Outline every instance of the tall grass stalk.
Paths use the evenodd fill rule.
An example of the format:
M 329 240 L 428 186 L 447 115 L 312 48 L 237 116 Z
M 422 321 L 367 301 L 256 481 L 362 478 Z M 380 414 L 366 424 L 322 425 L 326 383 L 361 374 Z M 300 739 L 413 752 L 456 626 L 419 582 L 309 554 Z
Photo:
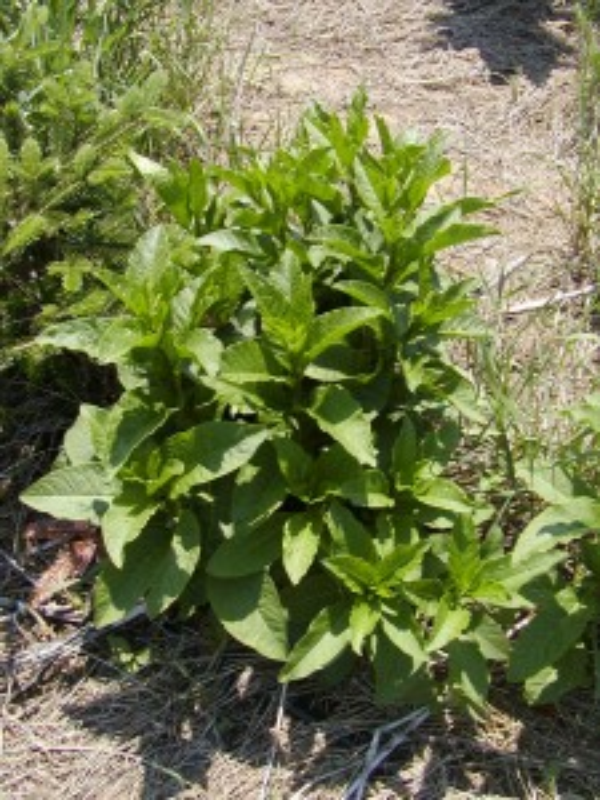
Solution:
M 600 252 L 600 0 L 581 0 L 577 15 L 580 40 L 579 111 L 579 157 L 576 198 L 575 235 L 575 244 L 584 271 L 593 271 L 597 277 Z

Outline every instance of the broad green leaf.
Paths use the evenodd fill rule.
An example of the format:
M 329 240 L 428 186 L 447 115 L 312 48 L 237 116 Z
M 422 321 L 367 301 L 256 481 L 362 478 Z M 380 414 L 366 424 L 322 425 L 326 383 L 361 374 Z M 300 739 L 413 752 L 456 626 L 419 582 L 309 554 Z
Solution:
M 484 717 L 486 709 L 486 702 L 490 684 L 490 673 L 486 660 L 475 642 L 462 640 L 455 640 L 448 645 L 447 649 L 449 664 L 449 678 L 450 688 L 455 700 L 457 699 L 468 708 L 471 713 L 478 717 Z
M 321 564 L 338 579 L 351 592 L 355 594 L 366 594 L 375 589 L 378 577 L 376 566 L 365 560 L 352 555 L 342 553 L 322 560 Z
M 367 281 L 351 280 L 339 280 L 334 285 L 335 289 L 344 293 L 367 306 L 379 309 L 385 317 L 391 318 L 391 314 L 390 299 L 386 293 L 376 285 Z
M 89 357 L 103 364 L 119 363 L 133 348 L 152 346 L 156 341 L 156 336 L 150 333 L 141 321 L 131 318 L 96 318 L 81 318 L 48 326 L 35 340 L 40 344 L 84 353 Z
M 129 159 L 141 176 L 149 180 L 153 185 L 162 183 L 168 180 L 170 176 L 169 170 L 155 161 L 132 150 L 128 154 Z
M 284 682 L 299 680 L 315 673 L 331 663 L 349 647 L 351 640 L 351 634 L 349 620 L 350 609 L 344 604 L 339 604 L 324 609 L 314 618 L 306 633 L 297 643 L 290 654 L 285 665 L 280 674 L 280 680 Z
M 119 569 L 110 563 L 105 563 L 94 588 L 95 623 L 100 627 L 110 624 L 123 618 L 140 602 L 145 601 L 150 616 L 157 616 L 181 595 L 193 574 L 199 561 L 201 549 L 201 532 L 195 516 L 189 511 L 183 511 L 170 532 L 160 520 L 152 520 L 144 533 L 127 546 L 123 568 Z
M 354 603 L 351 610 L 349 621 L 351 633 L 351 646 L 353 650 L 357 655 L 361 655 L 365 644 L 368 638 L 372 634 L 380 620 L 381 614 L 380 610 L 375 606 L 367 601 L 362 599 L 357 599 Z
M 74 466 L 84 465 L 93 461 L 99 456 L 94 441 L 92 420 L 102 421 L 104 425 L 109 411 L 105 409 L 90 405 L 83 404 L 80 408 L 76 421 L 66 433 L 63 442 L 63 448 L 70 464 Z
M 320 453 L 313 465 L 311 473 L 311 486 L 312 496 L 316 499 L 323 499 L 330 495 L 339 495 L 343 486 L 350 482 L 361 481 L 365 470 L 355 458 L 339 443 L 334 443 Z
M 373 542 L 373 538 L 362 524 L 349 509 L 334 500 L 330 506 L 325 519 L 333 541 L 337 549 L 348 554 L 371 561 L 375 559 L 377 555 Z
M 198 241 L 200 245 L 210 247 L 219 252 L 235 252 L 257 257 L 266 255 L 258 242 L 256 235 L 247 231 L 231 228 L 214 231 L 201 237 Z
M 287 515 L 275 514 L 264 523 L 256 528 L 235 530 L 233 536 L 217 547 L 208 564 L 207 570 L 211 575 L 221 578 L 235 578 L 254 574 L 259 572 L 281 557 L 282 549 L 283 530 L 287 522 Z
M 369 353 L 352 347 L 345 343 L 330 347 L 310 365 L 308 365 L 304 373 L 305 377 L 312 379 L 319 383 L 337 383 L 352 380 L 363 382 L 370 379 L 377 367 Z
M 177 336 L 175 342 L 180 356 L 191 358 L 208 376 L 214 377 L 219 372 L 223 350 L 223 344 L 213 332 L 205 328 L 197 328 Z
M 405 416 L 393 448 L 392 459 L 396 488 L 400 490 L 412 488 L 420 456 L 416 428 L 410 417 Z
M 415 670 L 428 662 L 428 656 L 425 650 L 411 609 L 410 611 L 406 610 L 403 614 L 397 614 L 391 617 L 386 615 L 382 620 L 382 631 L 393 645 L 399 650 L 411 658 L 413 663 L 413 667 Z
M 265 657 L 276 660 L 285 660 L 287 653 L 287 623 L 286 612 L 282 606 L 274 582 L 267 573 L 261 573 L 234 579 L 209 577 L 207 584 L 209 600 L 217 618 L 229 633 L 236 639 Z
M 459 373 L 455 371 L 455 377 L 450 376 L 453 385 L 446 385 L 443 390 L 446 399 L 465 419 L 483 425 L 488 424 L 489 420 L 485 409 L 477 395 L 472 384 Z
M 471 223 L 456 223 L 447 227 L 446 229 L 439 232 L 428 241 L 424 248 L 424 253 L 428 255 L 438 252 L 449 247 L 453 247 L 489 236 L 498 235 L 499 231 L 497 229 L 485 224 Z
M 101 523 L 103 539 L 108 555 L 116 567 L 122 567 L 124 563 L 126 546 L 141 534 L 149 521 L 159 509 L 159 502 L 148 498 L 145 486 L 140 483 L 125 483 L 102 518 Z
M 85 520 L 96 524 L 118 491 L 118 487 L 110 478 L 102 467 L 96 463 L 64 467 L 49 473 L 37 481 L 21 495 L 22 502 L 32 508 L 60 519 Z
M 192 487 L 206 483 L 235 471 L 250 461 L 258 448 L 269 436 L 269 430 L 262 426 L 224 421 L 203 423 L 183 433 L 178 434 L 168 439 L 164 448 L 165 460 L 165 469 L 169 470 L 172 464 L 182 464 L 183 474 L 173 480 L 171 492 L 173 497 L 178 497 L 187 493 Z
M 547 464 L 540 464 L 532 465 L 522 462 L 516 466 L 517 477 L 521 479 L 530 490 L 538 495 L 546 502 L 560 505 L 569 503 L 574 497 L 574 490 L 573 483 L 559 466 Z
M 339 444 L 335 444 L 319 455 L 312 470 L 310 495 L 313 500 L 325 499 L 334 496 L 350 501 L 355 506 L 371 508 L 394 507 L 394 501 L 390 494 L 389 485 L 384 473 L 379 470 L 365 468 Z
M 547 600 L 535 616 L 520 634 L 513 648 L 509 664 L 508 679 L 513 682 L 520 682 L 532 677 L 542 670 L 555 664 L 581 637 L 594 615 L 594 610 L 580 601 L 574 588 L 567 587 Z
M 376 217 L 382 217 L 385 213 L 377 183 L 377 179 L 381 180 L 381 175 L 377 176 L 373 174 L 373 170 L 369 170 L 368 166 L 358 156 L 354 159 L 353 168 L 353 174 L 355 187 L 359 197 L 364 205 L 369 209 L 375 213 Z
M 590 392 L 583 401 L 573 408 L 569 410 L 569 414 L 573 421 L 577 423 L 579 430 L 588 429 L 596 434 L 600 433 L 600 393 L 596 392 Z
M 473 506 L 465 493 L 457 484 L 450 480 L 442 478 L 437 478 L 430 480 L 421 482 L 415 486 L 414 492 L 418 501 L 426 506 L 458 514 L 471 514 L 473 510 Z
M 470 518 L 464 517 L 457 521 L 451 534 L 448 549 L 448 569 L 458 593 L 461 597 L 468 594 L 472 589 L 476 589 L 481 582 L 480 578 L 483 566 L 480 550 L 480 543 Z
M 524 691 L 527 701 L 532 704 L 545 704 L 553 705 L 559 702 L 566 693 L 578 688 L 590 686 L 590 658 L 585 645 L 581 644 L 570 650 L 553 665 L 545 667 L 525 681 Z
M 287 486 L 279 468 L 274 450 L 267 444 L 258 450 L 250 463 L 241 467 L 237 475 L 231 503 L 231 518 L 234 523 L 242 523 L 248 526 L 268 516 L 283 503 L 287 495 Z
M 379 278 L 383 274 L 385 266 L 385 257 L 379 253 L 372 253 L 358 232 L 348 228 L 341 230 L 334 225 L 333 237 L 322 241 L 318 237 L 315 244 L 310 248 L 308 255 L 310 261 L 317 270 L 329 257 L 333 257 L 338 262 L 351 264 L 368 277 L 374 277 Z M 351 241 L 353 232 L 355 234 L 356 242 Z
M 116 471 L 126 463 L 136 449 L 140 445 L 162 427 L 172 414 L 174 410 L 168 409 L 160 402 L 153 401 L 152 398 L 133 392 L 128 392 L 121 397 L 117 404 L 112 407 L 109 413 L 104 434 L 106 438 L 106 466 Z
M 410 574 L 416 571 L 420 574 L 424 556 L 430 545 L 427 541 L 404 545 L 399 545 L 381 559 L 377 566 L 377 578 L 379 586 L 394 585 L 400 582 L 406 577 L 418 577 Z
M 320 428 L 337 441 L 362 464 L 375 467 L 377 462 L 377 455 L 369 418 L 364 413 L 360 405 L 348 390 L 340 386 L 325 386 L 315 390 L 308 412 Z
M 481 618 L 472 628 L 469 634 L 469 638 L 475 641 L 483 656 L 488 660 L 503 661 L 507 661 L 510 651 L 510 643 L 502 626 L 491 618 L 488 614 L 484 614 Z
M 387 508 L 394 507 L 395 501 L 390 495 L 389 485 L 384 473 L 380 470 L 370 469 L 362 469 L 359 475 L 342 481 L 337 487 L 332 486 L 327 494 L 336 495 L 349 501 L 356 506 L 370 508 Z
M 566 503 L 549 507 L 531 521 L 519 537 L 514 549 L 513 556 L 515 562 L 523 561 L 535 553 L 543 553 L 554 548 L 559 544 L 566 543 L 580 538 L 591 531 L 600 531 L 600 500 L 584 496 L 572 498 Z
M 283 564 L 292 584 L 297 585 L 303 579 L 315 560 L 319 547 L 323 525 L 323 521 L 310 512 L 296 512 L 285 522 L 283 541 Z
M 374 321 L 380 317 L 382 312 L 378 309 L 361 307 L 349 307 L 332 310 L 317 317 L 310 327 L 306 344 L 306 349 L 303 355 L 304 363 L 308 365 L 330 347 L 341 343 L 349 333 L 367 325 L 372 325 Z
M 201 530 L 195 515 L 190 510 L 183 510 L 176 523 L 169 546 L 156 570 L 145 596 L 148 612 L 151 617 L 157 616 L 172 604 L 182 593 L 192 576 L 199 562 L 201 554 Z
M 312 460 L 301 446 L 291 439 L 285 438 L 276 438 L 274 442 L 279 468 L 284 477 L 291 494 L 304 499 L 309 499 L 310 493 L 311 475 L 313 468 Z
M 248 269 L 243 270 L 244 279 L 256 302 L 260 316 L 262 331 L 276 343 L 292 354 L 297 355 L 304 349 L 308 332 L 314 313 L 314 307 L 310 278 L 304 274 L 302 268 L 290 258 L 278 265 L 278 270 L 272 270 L 267 279 Z
M 168 307 L 167 301 L 174 296 L 181 285 L 183 278 L 174 260 L 175 249 L 184 235 L 181 229 L 162 225 L 158 225 L 149 230 L 141 236 L 129 257 L 126 271 L 122 279 L 122 292 L 120 296 L 127 308 L 136 314 L 155 322 L 162 322 L 167 313 Z
M 220 377 L 237 384 L 245 383 L 285 381 L 289 380 L 289 375 L 268 346 L 254 339 L 242 341 L 231 346 L 224 351 L 221 361 Z
M 471 618 L 471 614 L 467 609 L 459 607 L 451 607 L 446 600 L 442 600 L 438 607 L 430 637 L 426 647 L 428 653 L 433 653 L 443 649 L 450 643 L 456 640 L 463 634 L 470 624 Z
M 393 641 L 384 633 L 374 636 L 374 649 L 373 664 L 375 672 L 375 690 L 377 703 L 390 703 L 407 702 L 411 705 L 418 704 L 433 705 L 435 701 L 434 686 L 433 682 L 426 670 L 425 665 L 417 666 L 420 662 L 411 655 L 407 655 L 404 648 L 396 646 L 397 638 Z
M 480 602 L 488 606 L 495 606 L 501 608 L 513 608 L 516 600 L 515 596 L 502 584 L 498 582 L 489 582 L 480 580 L 474 587 L 470 587 L 468 593 L 471 598 Z
M 534 551 L 526 557 L 516 561 L 513 554 L 491 560 L 484 561 L 480 577 L 482 586 L 495 583 L 499 583 L 508 593 L 508 598 L 501 602 L 501 598 L 497 597 L 492 602 L 496 605 L 508 608 L 530 608 L 533 604 L 518 593 L 542 576 L 551 575 L 555 567 L 566 558 L 566 552 L 558 550 L 538 553 Z

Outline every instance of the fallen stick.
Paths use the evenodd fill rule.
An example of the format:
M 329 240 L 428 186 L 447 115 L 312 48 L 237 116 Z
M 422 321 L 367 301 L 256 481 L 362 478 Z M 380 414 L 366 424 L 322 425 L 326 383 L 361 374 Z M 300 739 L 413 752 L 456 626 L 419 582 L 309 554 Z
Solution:
M 365 795 L 370 777 L 395 749 L 405 742 L 411 733 L 417 729 L 429 716 L 429 712 L 425 709 L 419 709 L 401 719 L 377 728 L 374 732 L 371 743 L 366 754 L 363 768 L 358 776 L 347 789 L 343 800 L 362 800 Z M 380 747 L 381 738 L 387 734 L 391 734 L 400 728 L 399 732 L 393 735 L 390 741 L 385 746 Z
M 580 289 L 564 292 L 560 291 L 553 295 L 542 298 L 538 298 L 525 301 L 503 309 L 502 313 L 506 316 L 512 316 L 539 310 L 551 305 L 554 305 L 594 294 L 599 289 L 595 284 L 586 286 Z

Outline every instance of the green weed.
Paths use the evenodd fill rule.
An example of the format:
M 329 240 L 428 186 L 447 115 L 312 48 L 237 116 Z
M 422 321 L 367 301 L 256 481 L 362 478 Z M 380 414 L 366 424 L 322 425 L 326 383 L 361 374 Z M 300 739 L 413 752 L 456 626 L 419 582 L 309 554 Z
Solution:
M 562 571 L 569 554 L 562 546 L 586 535 L 580 524 L 555 536 L 553 516 L 537 518 L 521 535 L 504 534 L 494 508 L 454 481 L 465 425 L 485 425 L 487 417 L 468 376 L 451 361 L 446 343 L 487 336 L 473 314 L 469 283 L 452 281 L 436 265 L 438 252 L 491 232 L 467 218 L 489 204 L 469 197 L 436 207 L 429 200 L 430 189 L 451 169 L 435 141 L 422 143 L 395 138 L 381 119 L 376 120 L 379 148 L 370 147 L 364 96 L 357 95 L 345 121 L 319 107 L 305 117 L 291 146 L 267 159 L 251 154 L 235 168 L 164 167 L 141 156 L 134 159 L 177 223 L 150 228 L 132 251 L 124 275 L 96 272 L 117 306 L 112 316 L 83 318 L 46 329 L 39 343 L 81 352 L 117 370 L 123 393 L 111 408 L 86 405 L 67 434 L 59 467 L 28 489 L 23 498 L 31 507 L 62 517 L 88 520 L 101 526 L 108 555 L 95 589 L 97 623 L 113 623 L 143 599 L 152 617 L 178 604 L 180 614 L 207 607 L 232 636 L 265 656 L 282 662 L 281 680 L 298 680 L 325 669 L 342 674 L 359 658 L 372 664 L 378 700 L 455 704 L 482 715 L 493 671 L 502 664 L 510 681 L 524 684 L 529 700 L 546 702 L 589 679 L 590 663 L 584 637 L 598 609 L 585 581 L 574 585 Z M 528 622 L 516 641 L 512 632 Z

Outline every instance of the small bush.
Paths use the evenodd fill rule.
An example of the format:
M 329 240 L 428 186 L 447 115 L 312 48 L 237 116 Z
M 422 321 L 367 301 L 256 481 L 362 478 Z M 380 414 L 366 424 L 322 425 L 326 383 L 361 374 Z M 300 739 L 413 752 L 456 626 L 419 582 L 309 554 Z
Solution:
M 42 344 L 79 351 L 117 369 L 123 394 L 110 409 L 86 405 L 66 437 L 59 465 L 24 493 L 28 505 L 60 517 L 91 520 L 102 528 L 107 555 L 94 590 L 98 624 L 120 619 L 142 599 L 152 617 L 177 604 L 182 614 L 207 606 L 230 635 L 267 657 L 283 662 L 281 680 L 298 680 L 326 668 L 343 673 L 358 657 L 371 662 L 379 701 L 452 702 L 477 714 L 483 711 L 494 665 L 507 665 L 510 679 L 550 683 L 555 665 L 591 621 L 595 608 L 558 582 L 564 552 L 531 536 L 511 542 L 494 522 L 494 510 L 477 501 L 452 478 L 466 425 L 484 421 L 470 379 L 449 357 L 447 343 L 483 334 L 472 310 L 469 284 L 448 279 L 435 263 L 439 251 L 490 233 L 486 227 L 465 219 L 487 204 L 471 197 L 436 206 L 428 192 L 451 169 L 436 141 L 422 143 L 394 138 L 382 120 L 376 120 L 378 145 L 369 144 L 370 127 L 362 96 L 357 96 L 345 121 L 319 108 L 305 116 L 293 145 L 266 160 L 251 154 L 235 168 L 165 168 L 138 156 L 137 163 L 177 222 L 152 228 L 141 237 L 118 280 L 108 269 L 96 273 L 120 309 L 109 317 L 94 316 L 52 326 L 38 339 Z M 514 644 L 512 631 L 524 618 L 534 620 Z M 561 633 L 546 627 L 551 611 Z
M 128 153 L 133 147 L 149 154 L 176 148 L 192 124 L 183 111 L 185 80 L 174 68 L 185 62 L 178 50 L 194 42 L 194 35 L 173 45 L 172 60 L 163 58 L 158 69 L 152 48 L 153 33 L 158 26 L 164 35 L 164 21 L 154 3 L 38 2 L 0 4 L 0 309 L 0 345 L 6 360 L 9 346 L 25 339 L 43 318 L 93 312 L 103 306 L 105 297 L 89 291 L 87 275 L 98 265 L 120 270 L 128 252 L 148 221 Z M 169 29 L 174 35 L 179 31 L 176 10 Z M 194 30 L 203 31 L 201 20 Z

